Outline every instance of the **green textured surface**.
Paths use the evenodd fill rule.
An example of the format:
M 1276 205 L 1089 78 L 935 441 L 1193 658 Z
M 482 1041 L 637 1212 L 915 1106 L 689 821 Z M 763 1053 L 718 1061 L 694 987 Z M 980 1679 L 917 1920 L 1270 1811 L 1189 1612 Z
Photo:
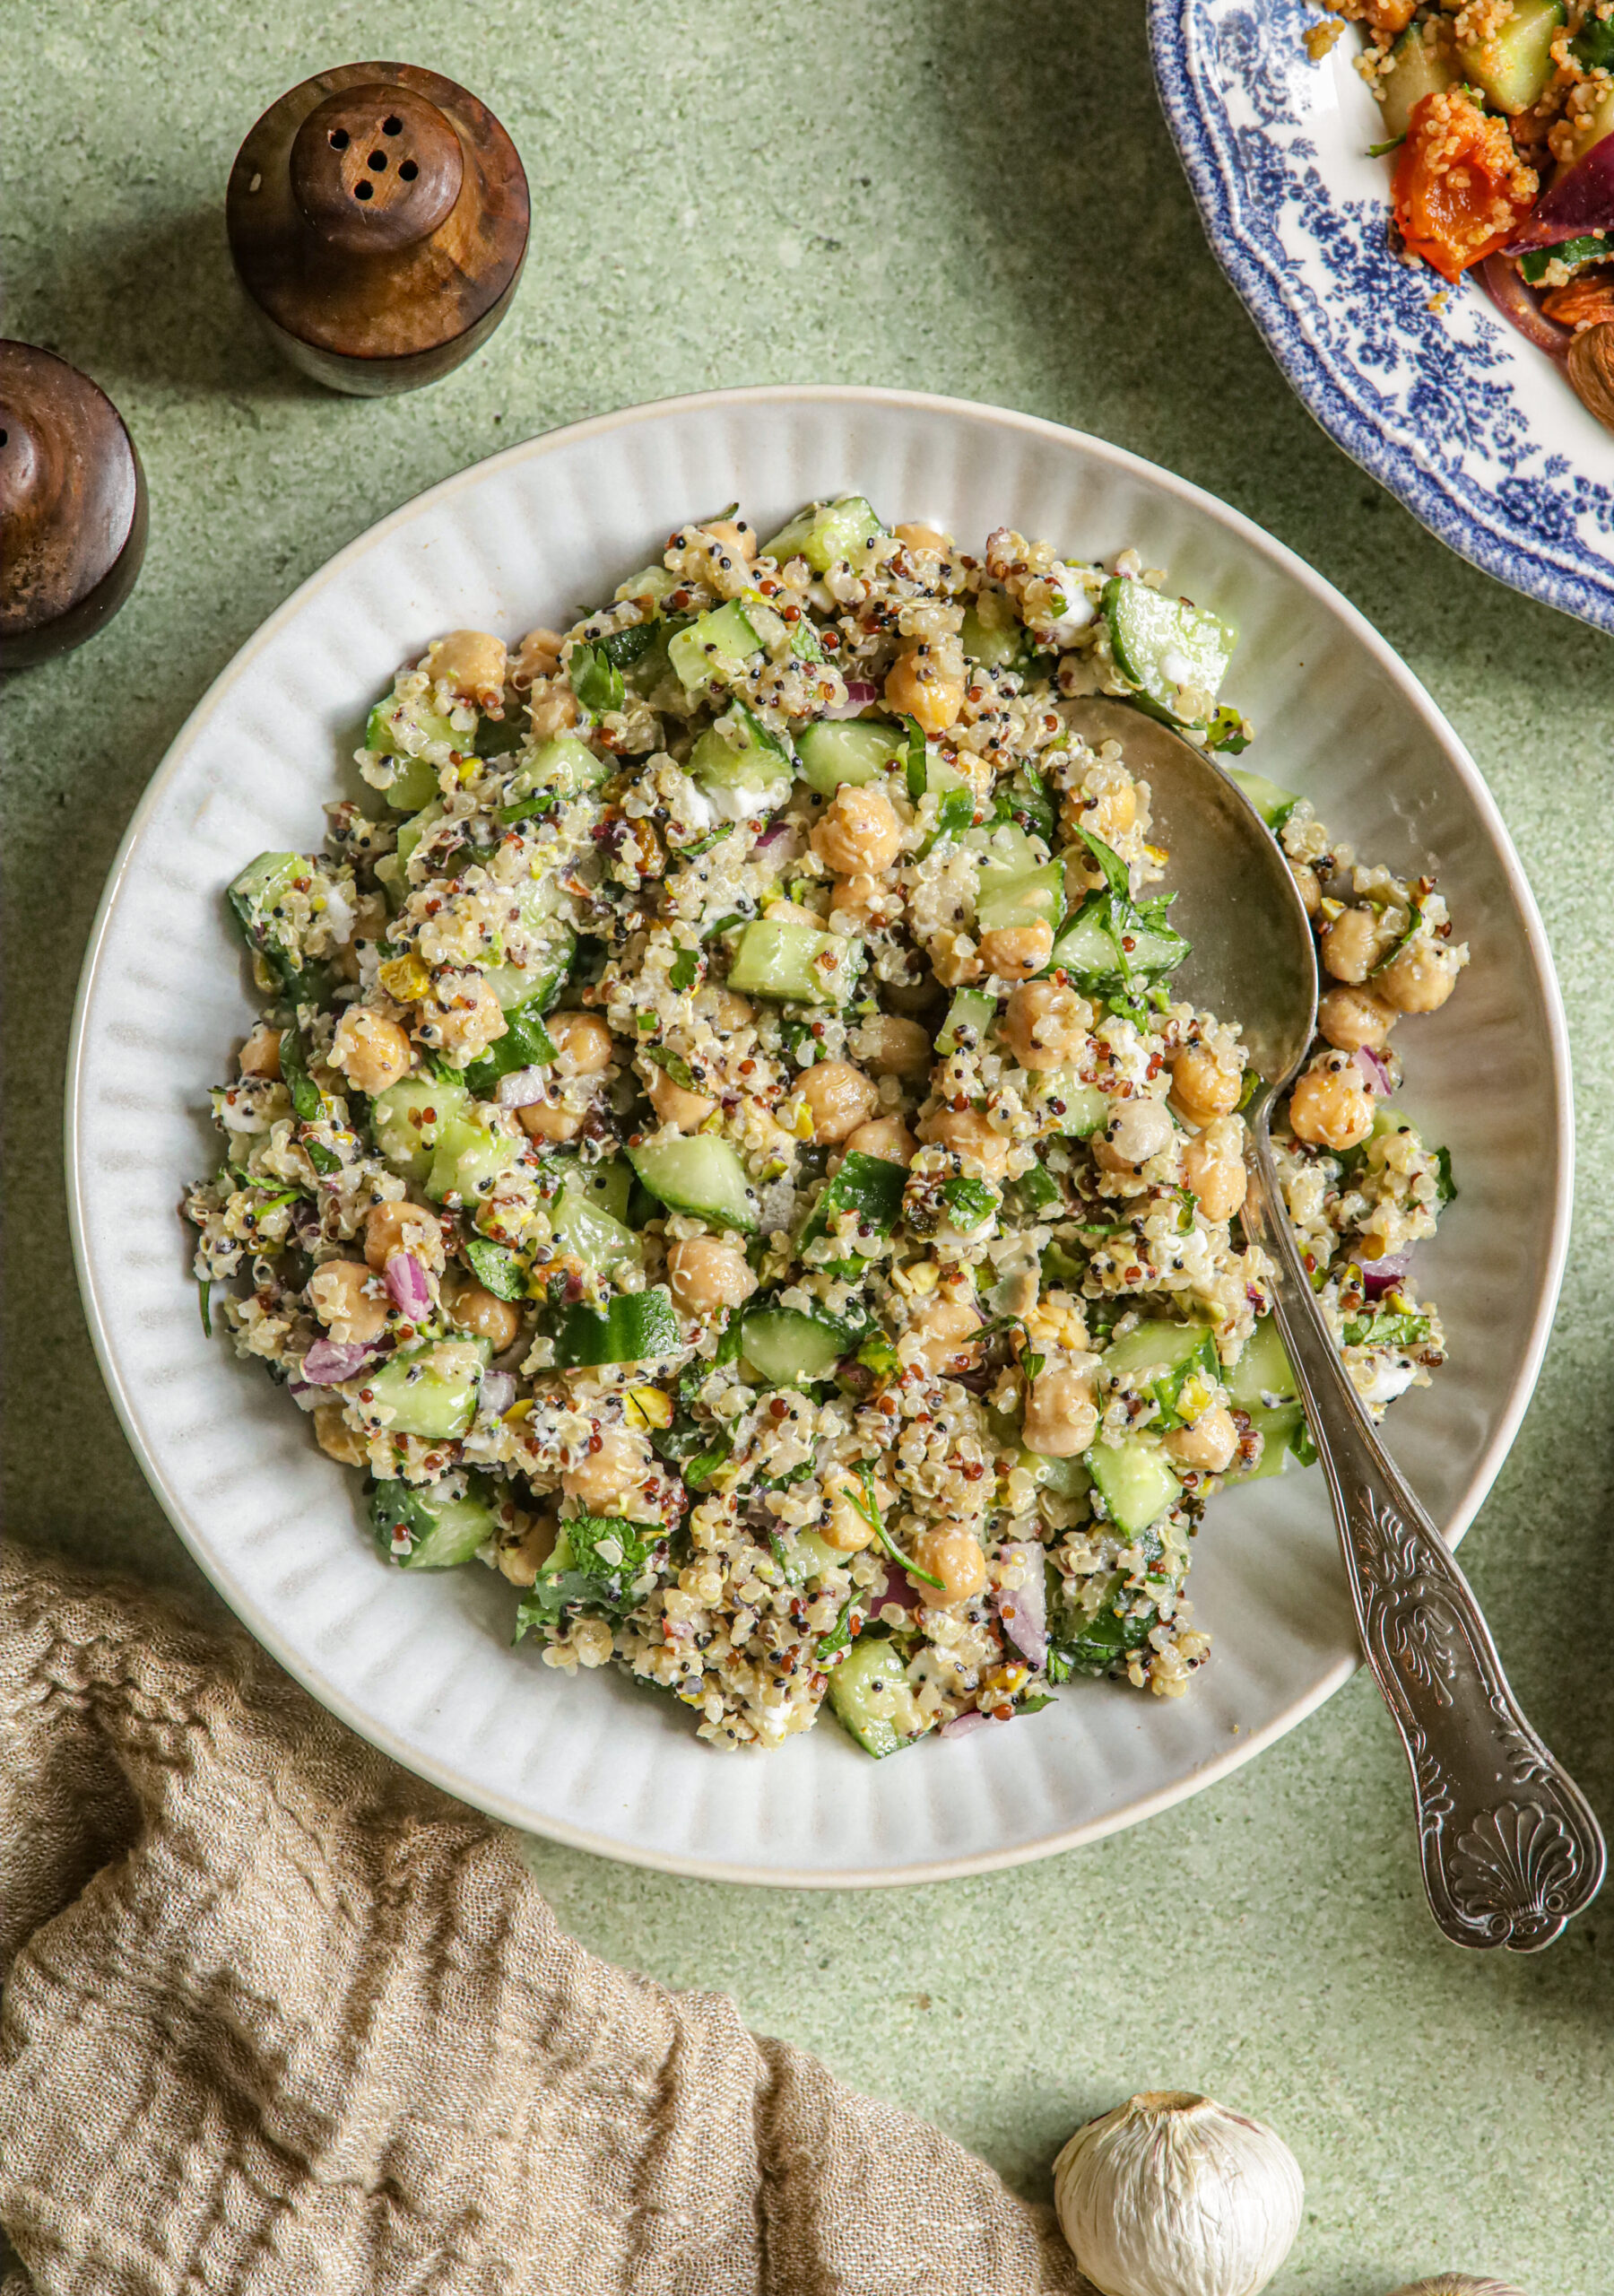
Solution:
M 215 0 L 8 0 L 4 48 L 30 66 L 13 106 L 3 218 L 9 333 L 56 348 L 105 384 L 131 422 L 152 482 L 152 547 L 134 599 L 100 642 L 5 688 L 8 1523 L 31 1538 L 178 1585 L 200 1583 L 140 1479 L 101 1390 L 75 1299 L 59 1174 L 59 1093 L 74 978 L 106 868 L 146 778 L 211 677 L 291 588 L 374 517 L 494 448 L 583 414 L 699 387 L 773 380 L 882 382 L 1000 402 L 1084 427 L 1176 468 L 1251 514 L 1341 586 L 1420 674 L 1480 758 L 1518 843 L 1557 951 L 1579 1059 L 1580 1206 L 1566 1293 L 1537 1403 L 1463 1552 L 1526 1705 L 1605 1812 L 1614 1812 L 1610 1577 L 1603 1565 L 1610 1481 L 1610 1182 L 1614 1177 L 1614 1001 L 1606 954 L 1614 646 L 1494 586 L 1448 553 L 1336 453 L 1289 395 L 1208 255 L 1151 94 L 1138 0 L 985 6 L 952 1 L 550 4 L 223 7 Z M 898 1895 L 775 1896 L 661 1878 L 539 1844 L 533 1863 L 565 1924 L 593 1947 L 674 1984 L 729 1987 L 753 2024 L 817 2048 L 845 2077 L 931 2115 L 1034 2192 L 1072 2125 L 1142 2086 L 1202 2086 L 1274 2122 L 1306 2167 L 1308 2220 L 1278 2292 L 1367 2296 L 1440 2266 L 1510 2275 L 1537 2296 L 1607 2296 L 1614 2091 L 1609 2047 L 1614 1902 L 1537 1961 L 1466 1958 L 1438 1942 L 1422 1908 L 1401 1754 L 1362 1679 L 1256 1765 L 1141 1831 L 1020 1872 Z M 240 135 L 282 88 L 377 47 L 460 77 L 492 102 L 524 152 L 538 222 L 515 312 L 476 361 L 428 392 L 384 404 L 335 400 L 279 368 L 234 299 L 221 222 L 224 176 Z

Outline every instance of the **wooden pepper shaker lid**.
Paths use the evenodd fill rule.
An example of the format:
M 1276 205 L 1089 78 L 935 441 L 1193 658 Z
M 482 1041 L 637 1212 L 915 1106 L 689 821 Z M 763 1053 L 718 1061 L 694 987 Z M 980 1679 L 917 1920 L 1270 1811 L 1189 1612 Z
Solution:
M 117 612 L 134 586 L 143 560 L 147 527 L 146 489 L 137 454 L 117 411 L 93 381 L 48 351 L 11 340 L 0 341 L 0 670 L 35 665 L 84 642 Z
M 510 304 L 525 258 L 531 212 L 525 172 L 509 135 L 478 98 L 442 75 L 404 64 L 354 64 L 316 75 L 287 92 L 259 118 L 240 146 L 229 179 L 225 217 L 238 277 L 281 349 L 302 370 L 339 391 L 371 396 L 412 388 L 450 372 L 495 329 Z

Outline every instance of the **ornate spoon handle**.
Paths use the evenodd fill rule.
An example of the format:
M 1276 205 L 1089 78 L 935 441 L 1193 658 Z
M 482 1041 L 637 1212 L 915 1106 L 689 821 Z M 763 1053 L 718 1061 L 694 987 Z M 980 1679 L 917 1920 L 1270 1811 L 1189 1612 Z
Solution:
M 1414 1779 L 1425 1885 L 1436 1923 L 1452 1941 L 1470 1947 L 1543 1948 L 1597 1893 L 1606 1858 L 1600 1826 L 1582 1794 L 1522 1714 L 1473 1595 L 1439 1534 L 1383 1449 L 1322 1318 L 1286 1218 L 1263 1109 L 1255 1117 L 1245 1227 L 1275 1264 L 1274 1308 L 1333 1501 L 1364 1650 L 1401 1736 Z

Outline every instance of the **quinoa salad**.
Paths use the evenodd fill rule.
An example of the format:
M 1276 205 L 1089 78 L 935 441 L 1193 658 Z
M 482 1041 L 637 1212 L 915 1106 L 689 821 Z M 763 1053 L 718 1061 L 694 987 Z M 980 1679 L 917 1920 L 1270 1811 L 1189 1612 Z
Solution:
M 204 1325 L 266 1368 L 330 1457 L 362 1474 L 376 1548 L 387 1568 L 490 1567 L 509 1583 L 513 1630 L 554 1670 L 616 1666 L 680 1700 L 714 1745 L 773 1746 L 832 1712 L 874 1756 L 1028 1714 L 1072 1676 L 1109 1676 L 1173 1697 L 1209 1654 L 1184 1586 L 1208 1500 L 1311 1456 L 1294 1378 L 1269 1311 L 1270 1263 L 1241 1236 L 1245 1107 L 1257 1086 L 1237 1028 L 1174 996 L 1170 867 L 1123 742 L 1086 747 L 1069 722 L 1073 698 L 1118 695 L 1231 760 L 1252 729 L 1220 694 L 1236 633 L 1128 550 L 1106 566 L 1000 528 L 976 549 L 850 497 L 808 506 L 764 544 L 736 506 L 670 535 L 659 557 L 569 630 L 439 637 L 374 706 L 357 761 L 365 794 L 333 801 L 317 849 L 260 855 L 229 888 L 263 1011 L 212 1100 L 223 1161 L 187 1195 Z M 1444 1004 L 1467 959 L 1433 883 L 1359 862 L 1296 794 L 1230 765 L 1281 842 L 1320 939 L 1320 1036 L 1273 1128 L 1290 1220 L 1354 1384 L 1375 1414 L 1442 1364 L 1444 1333 L 1410 1265 L 1453 1190 L 1448 1159 L 1399 1109 L 1399 1021 Z

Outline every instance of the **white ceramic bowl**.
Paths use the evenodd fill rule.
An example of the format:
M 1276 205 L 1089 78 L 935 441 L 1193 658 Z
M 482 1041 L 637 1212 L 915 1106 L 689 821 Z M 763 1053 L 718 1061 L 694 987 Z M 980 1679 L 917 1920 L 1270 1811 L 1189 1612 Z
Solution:
M 1392 1431 L 1398 1458 L 1450 1537 L 1465 1528 L 1506 1453 L 1535 1377 L 1559 1280 L 1569 1203 L 1569 1089 L 1562 1013 L 1539 918 L 1494 804 L 1458 741 L 1413 678 L 1341 596 L 1246 520 L 1183 482 L 1097 440 L 1020 415 L 907 394 L 822 388 L 744 391 L 671 402 L 589 422 L 515 448 L 438 487 L 352 543 L 274 614 L 203 700 L 150 786 L 114 868 L 84 966 L 70 1067 L 67 1161 L 81 1284 L 104 1371 L 136 1455 L 183 1539 L 245 1623 L 319 1700 L 409 1767 L 511 1822 L 620 1858 L 707 1876 L 815 1886 L 928 1879 L 990 1868 L 1080 1843 L 1157 1811 L 1245 1761 L 1330 1695 L 1356 1664 L 1348 1596 L 1319 1475 L 1292 1474 L 1218 1501 L 1201 1536 L 1191 1590 L 1217 1648 L 1186 1699 L 1167 1704 L 1110 1684 L 1078 1684 L 1020 1726 L 871 1762 L 829 1721 L 771 1755 L 720 1756 L 697 1741 L 682 1709 L 611 1672 L 568 1680 L 510 1642 L 511 1590 L 482 1570 L 412 1575 L 385 1566 L 362 1532 L 356 1477 L 326 1461 L 288 1398 L 201 1330 L 178 1197 L 218 1157 L 205 1097 L 249 1021 L 243 962 L 221 897 L 230 876 L 258 849 L 313 844 L 371 697 L 440 631 L 566 622 L 647 557 L 674 524 L 737 499 L 763 530 L 804 499 L 855 486 L 892 517 L 924 517 L 976 540 L 1002 521 L 1092 557 L 1131 544 L 1243 631 L 1229 690 L 1260 728 L 1251 762 L 1311 795 L 1334 830 L 1408 873 L 1436 866 L 1476 957 L 1445 1010 L 1407 1027 L 1408 1105 L 1452 1151 L 1462 1192 L 1419 1268 L 1444 1311 L 1453 1360 L 1433 1390 L 1398 1405 Z

